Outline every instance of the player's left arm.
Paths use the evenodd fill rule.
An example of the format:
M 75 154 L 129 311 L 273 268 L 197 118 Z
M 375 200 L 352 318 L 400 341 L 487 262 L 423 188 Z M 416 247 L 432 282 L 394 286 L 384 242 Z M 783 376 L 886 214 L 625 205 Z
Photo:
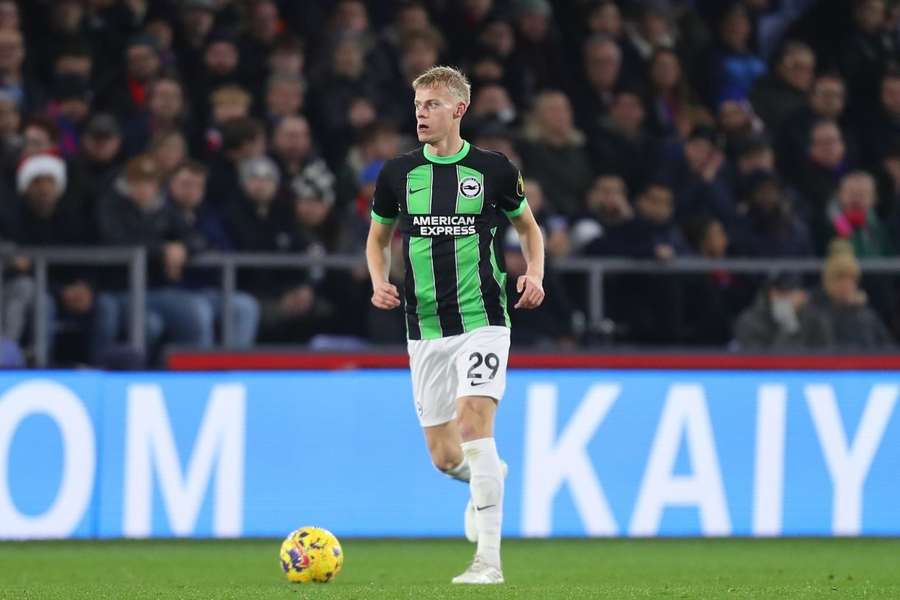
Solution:
M 518 215 L 509 217 L 510 221 L 516 230 L 518 234 L 522 250 L 527 266 L 526 273 L 518 278 L 516 288 L 521 295 L 514 308 L 532 309 L 541 305 L 545 295 L 542 284 L 544 273 L 544 244 L 542 232 L 527 202 L 523 200 L 524 208 Z

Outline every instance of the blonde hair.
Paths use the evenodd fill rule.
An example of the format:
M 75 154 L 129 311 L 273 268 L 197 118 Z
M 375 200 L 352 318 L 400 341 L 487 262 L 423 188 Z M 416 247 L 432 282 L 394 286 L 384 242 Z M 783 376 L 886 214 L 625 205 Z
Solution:
M 471 99 L 471 86 L 467 77 L 458 68 L 447 66 L 435 66 L 420 74 L 412 83 L 412 88 L 446 86 L 452 94 L 468 106 Z
M 861 268 L 855 256 L 852 244 L 845 240 L 834 240 L 829 246 L 829 250 L 828 257 L 825 262 L 823 273 L 823 282 L 826 286 L 830 282 L 843 276 L 850 275 L 859 280 L 861 272 Z
M 237 105 L 249 109 L 252 99 L 250 95 L 245 90 L 239 86 L 231 84 L 226 84 L 212 92 L 210 98 L 212 106 L 229 105 Z

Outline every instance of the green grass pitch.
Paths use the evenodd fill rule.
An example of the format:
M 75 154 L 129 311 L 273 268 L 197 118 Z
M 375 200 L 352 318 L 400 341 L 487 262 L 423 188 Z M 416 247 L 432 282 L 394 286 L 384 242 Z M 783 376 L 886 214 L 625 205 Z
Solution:
M 449 579 L 463 569 L 471 556 L 472 546 L 458 540 L 343 540 L 346 562 L 337 580 L 329 584 L 288 584 L 281 574 L 277 558 L 280 540 L 258 540 L 202 541 L 173 540 L 81 542 L 77 541 L 0 543 L 0 598 L 5 599 L 297 599 L 414 600 L 467 598 L 490 599 L 521 598 L 531 600 L 555 599 L 704 598 L 814 599 L 831 598 L 900 598 L 900 539 L 799 539 L 777 540 L 722 539 L 604 540 L 510 540 L 504 542 L 505 586 L 463 587 L 449 585 Z

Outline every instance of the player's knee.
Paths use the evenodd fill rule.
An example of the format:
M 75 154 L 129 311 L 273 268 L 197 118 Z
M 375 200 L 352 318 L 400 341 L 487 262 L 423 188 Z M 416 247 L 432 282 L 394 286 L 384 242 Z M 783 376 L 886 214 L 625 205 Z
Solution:
M 442 450 L 440 451 L 432 451 L 431 454 L 432 462 L 435 468 L 441 472 L 446 473 L 456 468 L 461 461 L 461 456 L 456 456 L 452 453 L 447 451 Z
M 458 446 L 454 448 L 445 439 L 428 439 L 428 449 L 433 464 L 436 469 L 445 473 L 455 468 L 462 460 L 461 451 Z

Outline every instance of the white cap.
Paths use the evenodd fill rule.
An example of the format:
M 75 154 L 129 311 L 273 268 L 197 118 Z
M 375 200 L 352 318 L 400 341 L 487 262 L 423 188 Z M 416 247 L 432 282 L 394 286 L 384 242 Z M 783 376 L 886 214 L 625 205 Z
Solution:
M 49 176 L 53 178 L 60 189 L 60 192 L 64 192 L 67 184 L 66 166 L 64 161 L 58 157 L 46 154 L 41 154 L 28 157 L 19 167 L 17 173 L 17 189 L 20 194 L 24 193 L 33 181 L 35 179 L 40 176 Z

